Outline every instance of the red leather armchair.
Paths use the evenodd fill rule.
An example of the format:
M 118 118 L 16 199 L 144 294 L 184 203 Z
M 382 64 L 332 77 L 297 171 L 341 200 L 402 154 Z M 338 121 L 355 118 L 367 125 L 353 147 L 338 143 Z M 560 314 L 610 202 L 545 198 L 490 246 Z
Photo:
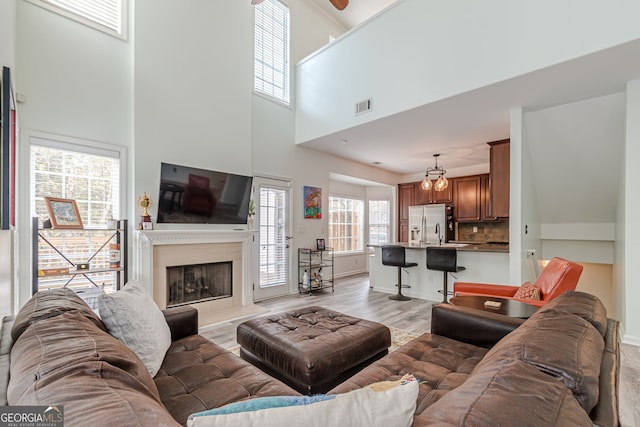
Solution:
M 190 212 L 210 216 L 216 208 L 217 201 L 210 188 L 210 182 L 208 177 L 191 174 L 190 173 L 188 183 L 185 187 L 185 191 L 183 208 L 185 213 Z
M 540 307 L 556 297 L 569 290 L 575 290 L 579 279 L 583 269 L 582 265 L 555 256 L 547 265 L 541 273 L 533 285 L 540 291 L 540 301 L 536 300 L 513 298 L 520 286 L 475 283 L 467 282 L 454 282 L 454 292 L 455 296 L 471 295 L 478 295 L 493 296 L 501 298 L 513 299 L 517 299 L 523 302 Z

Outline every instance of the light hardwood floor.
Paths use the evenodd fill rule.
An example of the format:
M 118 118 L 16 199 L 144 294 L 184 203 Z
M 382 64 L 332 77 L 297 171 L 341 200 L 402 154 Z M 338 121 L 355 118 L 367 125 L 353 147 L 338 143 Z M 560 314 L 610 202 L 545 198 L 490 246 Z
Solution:
M 387 294 L 370 290 L 368 275 L 356 275 L 336 280 L 335 291 L 326 290 L 320 293 L 296 295 L 292 295 L 260 302 L 256 304 L 274 313 L 312 305 L 318 305 L 353 316 L 380 322 L 386 325 L 418 333 L 430 332 L 431 307 L 438 302 L 416 299 L 406 302 L 390 301 Z M 640 347 L 624 344 L 621 346 L 620 395 L 620 418 L 623 427 L 631 427 L 640 426 Z M 210 339 L 225 348 L 236 347 L 236 327 L 248 318 L 238 320 L 221 323 L 201 329 Z

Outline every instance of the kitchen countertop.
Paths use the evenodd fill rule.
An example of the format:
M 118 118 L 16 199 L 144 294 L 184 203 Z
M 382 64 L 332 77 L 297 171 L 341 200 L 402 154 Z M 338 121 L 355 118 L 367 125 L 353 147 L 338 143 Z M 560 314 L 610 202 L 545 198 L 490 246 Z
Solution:
M 441 246 L 448 247 L 455 247 L 458 251 L 473 252 L 475 251 L 480 252 L 490 252 L 509 253 L 509 243 L 500 243 L 492 242 L 488 243 L 478 242 L 468 242 L 450 241 L 452 242 L 445 243 Z M 391 244 L 403 246 L 408 249 L 424 249 L 429 246 L 439 246 L 435 244 L 413 244 L 406 242 L 396 242 Z M 380 247 L 385 246 L 382 244 L 368 244 L 367 247 Z

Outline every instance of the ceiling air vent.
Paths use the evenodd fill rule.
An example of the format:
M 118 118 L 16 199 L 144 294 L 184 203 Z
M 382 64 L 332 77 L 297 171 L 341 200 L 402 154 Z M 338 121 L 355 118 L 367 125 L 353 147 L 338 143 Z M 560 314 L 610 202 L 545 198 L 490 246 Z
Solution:
M 356 103 L 356 113 L 355 111 L 356 116 L 370 111 L 372 110 L 372 100 L 373 99 L 369 98 L 360 102 Z

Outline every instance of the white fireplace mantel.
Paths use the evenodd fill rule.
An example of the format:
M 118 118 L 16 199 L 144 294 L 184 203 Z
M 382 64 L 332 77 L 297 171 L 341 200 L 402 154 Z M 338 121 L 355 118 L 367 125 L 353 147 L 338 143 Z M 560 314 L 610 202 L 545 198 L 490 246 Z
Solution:
M 252 308 L 257 308 L 253 304 L 253 286 L 252 251 L 255 232 L 247 230 L 146 230 L 142 231 L 136 231 L 134 236 L 136 247 L 136 260 L 138 279 L 147 289 L 152 297 L 154 293 L 154 247 L 161 245 L 225 244 L 230 243 L 238 243 L 242 245 L 242 290 L 240 310 L 236 310 L 237 315 L 229 313 L 227 317 L 232 318 L 242 317 L 245 313 L 253 313 Z M 220 321 L 229 319 L 219 319 Z

